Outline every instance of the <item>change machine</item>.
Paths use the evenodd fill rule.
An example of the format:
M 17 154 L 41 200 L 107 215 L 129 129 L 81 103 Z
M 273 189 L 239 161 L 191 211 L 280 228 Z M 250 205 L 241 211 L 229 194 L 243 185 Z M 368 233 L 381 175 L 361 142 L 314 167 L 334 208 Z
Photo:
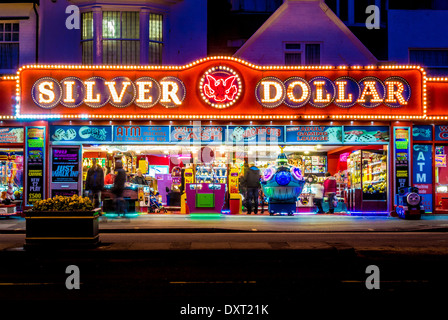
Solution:
M 191 168 L 185 168 L 183 174 L 183 175 L 185 190 L 183 190 L 181 197 L 181 213 L 189 213 L 189 209 L 187 205 L 187 195 L 186 191 L 188 185 L 193 183 L 194 182 L 194 178 L 193 169 Z
M 242 212 L 242 196 L 239 192 L 239 173 L 238 168 L 231 168 L 229 174 L 229 205 L 230 213 L 233 214 L 241 214 Z

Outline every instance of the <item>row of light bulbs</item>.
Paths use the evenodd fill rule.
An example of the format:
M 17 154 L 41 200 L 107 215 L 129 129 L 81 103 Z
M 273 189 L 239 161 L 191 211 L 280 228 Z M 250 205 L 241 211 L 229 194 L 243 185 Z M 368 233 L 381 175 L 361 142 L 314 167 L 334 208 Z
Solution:
M 251 63 L 242 59 L 229 56 L 214 56 L 210 57 L 202 58 L 188 64 L 180 66 L 146 65 L 26 65 L 19 68 L 17 72 L 18 76 L 23 69 L 34 68 L 40 68 L 49 69 L 47 68 L 58 69 L 62 68 L 69 69 L 108 69 L 135 70 L 139 69 L 144 70 L 153 69 L 168 70 L 182 70 L 187 69 L 204 62 L 218 60 L 227 60 L 237 62 L 258 70 L 274 69 L 277 70 L 307 70 L 314 69 L 319 70 L 342 69 L 417 69 L 424 72 L 424 68 L 418 65 L 382 65 L 378 66 L 374 65 L 362 66 L 358 65 L 352 66 L 343 65 L 337 66 L 326 65 L 304 66 L 303 65 L 297 66 L 287 66 L 283 65 L 273 66 L 262 66 Z
M 417 119 L 436 120 L 448 119 L 448 116 L 427 116 L 391 115 L 301 115 L 276 115 L 272 116 L 260 115 L 90 115 L 86 114 L 74 115 L 50 115 L 34 114 L 36 115 L 18 116 L 6 115 L 0 116 L 0 119 L 12 120 L 33 119 L 114 119 L 155 119 L 164 120 L 175 119 L 179 120 L 200 119 L 225 119 L 262 120 L 282 120 L 305 119 L 356 119 L 360 120 L 381 119 Z
M 20 96 L 20 73 L 25 69 L 37 68 L 52 69 L 111 69 L 134 70 L 140 69 L 145 70 L 180 70 L 187 69 L 204 62 L 216 60 L 228 60 L 237 62 L 258 70 L 319 70 L 342 69 L 353 69 L 355 70 L 366 69 L 370 70 L 375 69 L 416 69 L 421 71 L 423 75 L 423 116 L 385 116 L 341 115 L 334 116 L 316 115 L 297 116 L 292 115 L 284 116 L 280 115 L 274 116 L 265 116 L 253 115 L 249 116 L 239 115 L 171 115 L 106 115 L 61 115 L 51 116 L 51 118 L 110 118 L 119 119 L 124 118 L 128 119 L 133 118 L 139 119 L 143 118 L 160 119 L 165 119 L 169 118 L 178 119 L 186 119 L 190 118 L 195 119 L 297 119 L 301 117 L 308 119 L 324 119 L 326 116 L 335 119 L 413 119 L 444 120 L 448 119 L 448 116 L 426 116 L 427 107 L 426 84 L 428 81 L 433 82 L 448 82 L 448 77 L 426 77 L 426 72 L 423 67 L 416 65 L 386 65 L 376 66 L 372 65 L 366 66 L 320 66 L 262 66 L 256 65 L 241 59 L 228 56 L 216 56 L 199 59 L 189 64 L 181 66 L 156 66 L 152 65 L 144 66 L 106 65 L 26 65 L 18 69 L 16 76 L 10 75 L 2 77 L 2 80 L 16 80 L 16 95 Z M 2 115 L 0 119 L 13 120 L 23 118 L 18 116 Z M 49 116 L 29 116 L 32 118 L 46 118 Z

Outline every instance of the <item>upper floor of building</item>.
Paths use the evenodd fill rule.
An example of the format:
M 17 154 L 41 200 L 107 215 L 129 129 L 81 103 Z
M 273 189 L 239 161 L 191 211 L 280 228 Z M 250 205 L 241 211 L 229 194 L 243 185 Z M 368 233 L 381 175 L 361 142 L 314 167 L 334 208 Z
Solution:
M 130 65 L 164 64 L 173 65 L 187 63 L 206 55 L 207 19 L 207 0 L 156 0 L 152 1 L 136 0 L 126 1 L 53 0 L 23 1 L 11 1 L 0 3 L 0 73 L 14 73 L 19 66 L 27 64 L 83 64 Z
M 318 64 L 347 65 L 388 63 L 403 64 L 418 64 L 427 67 L 430 75 L 448 74 L 448 38 L 444 36 L 448 31 L 448 2 L 443 0 L 418 1 L 414 0 L 128 0 L 12 0 L 0 2 L 0 74 L 14 74 L 19 67 L 26 64 L 44 64 L 167 65 L 184 65 L 206 56 L 223 55 L 233 55 L 261 64 L 276 65 Z M 366 21 L 372 13 L 365 11 L 370 5 L 378 8 L 378 28 L 366 28 Z

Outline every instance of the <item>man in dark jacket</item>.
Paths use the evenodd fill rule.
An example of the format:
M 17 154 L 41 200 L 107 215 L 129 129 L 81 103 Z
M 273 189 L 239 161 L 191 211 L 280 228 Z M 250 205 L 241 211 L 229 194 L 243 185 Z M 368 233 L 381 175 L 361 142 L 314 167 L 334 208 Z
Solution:
M 258 214 L 258 204 L 259 190 L 261 186 L 260 180 L 261 176 L 260 170 L 252 163 L 251 163 L 245 173 L 244 177 L 247 195 L 247 203 L 246 201 L 247 209 L 247 214 L 251 214 L 253 210 L 255 214 Z
M 126 179 L 126 173 L 122 166 L 122 163 L 119 159 L 116 163 L 115 167 L 116 171 L 116 175 L 114 181 L 114 186 L 112 190 L 116 197 L 116 204 L 117 212 L 118 216 L 123 215 L 124 218 L 126 212 L 125 207 L 125 201 L 123 197 Z
M 133 178 L 132 183 L 142 185 L 148 185 L 148 183 L 142 173 L 141 169 L 137 169 L 137 173 L 135 177 Z
M 89 192 L 89 197 L 93 202 L 95 208 L 98 208 L 101 200 L 101 192 L 104 186 L 104 173 L 101 167 L 97 163 L 97 159 L 93 157 L 92 162 L 92 167 L 88 169 L 87 173 L 86 182 L 86 188 Z

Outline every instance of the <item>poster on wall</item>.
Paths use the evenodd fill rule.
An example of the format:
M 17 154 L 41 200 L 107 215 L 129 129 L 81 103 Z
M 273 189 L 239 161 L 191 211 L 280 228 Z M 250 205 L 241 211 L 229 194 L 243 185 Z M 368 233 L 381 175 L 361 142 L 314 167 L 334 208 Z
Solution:
M 413 141 L 432 141 L 433 139 L 433 129 L 432 125 L 413 125 L 412 132 Z
M 271 144 L 282 143 L 284 140 L 284 126 L 229 126 L 227 134 L 227 141 L 234 143 L 243 143 L 247 144 L 254 143 L 260 143 Z
M 286 126 L 286 143 L 306 143 L 329 144 L 342 144 L 342 126 Z
M 45 181 L 44 176 L 45 154 L 45 127 L 26 127 L 26 142 L 25 146 L 26 150 L 26 186 L 25 199 L 26 205 L 32 205 L 35 201 L 44 200 L 44 195 Z
M 394 153 L 395 179 L 395 194 L 399 194 L 398 193 L 399 188 L 404 187 L 409 187 L 410 185 L 409 169 L 410 161 L 410 144 L 409 146 L 410 138 L 410 127 L 394 127 Z
M 436 125 L 435 128 L 435 140 L 438 141 L 448 141 L 448 125 Z
M 112 142 L 112 126 L 100 126 L 90 125 L 88 126 L 75 125 L 71 126 L 50 126 L 50 141 L 55 142 L 61 142 L 65 143 L 72 142 L 90 142 L 95 143 Z
M 78 183 L 79 179 L 79 148 L 62 148 L 52 147 L 52 183 Z
M 23 143 L 24 139 L 24 129 L 22 128 L 14 128 L 9 127 L 5 128 L 0 128 L 0 143 Z
M 220 143 L 224 142 L 225 138 L 225 127 L 217 126 L 171 126 L 170 142 L 193 143 L 191 142 L 202 143 Z
M 423 203 L 426 213 L 432 213 L 432 194 L 433 190 L 432 161 L 432 145 L 414 144 L 413 147 L 413 186 L 419 188 L 419 193 L 423 198 Z
M 446 167 L 447 162 L 446 159 L 446 154 L 436 154 L 435 157 L 435 166 L 438 167 Z
M 133 126 L 114 126 L 113 133 L 113 142 L 139 143 L 164 143 L 169 142 L 169 126 Z
M 343 139 L 344 143 L 362 144 L 369 143 L 389 143 L 389 126 L 344 126 L 344 137 Z

